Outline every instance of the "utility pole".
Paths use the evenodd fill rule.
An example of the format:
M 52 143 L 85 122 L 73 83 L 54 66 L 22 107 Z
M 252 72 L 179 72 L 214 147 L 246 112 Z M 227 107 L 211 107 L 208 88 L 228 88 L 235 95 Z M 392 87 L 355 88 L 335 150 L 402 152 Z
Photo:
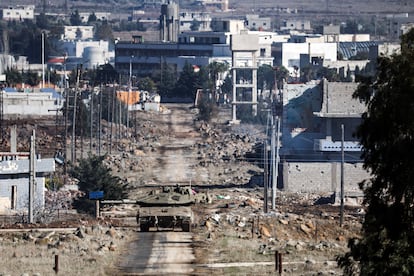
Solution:
M 90 143 L 89 152 L 92 153 L 93 134 L 93 118 L 94 100 L 94 93 L 93 88 L 91 93 L 90 108 Z
M 34 202 L 35 177 L 36 177 L 35 165 L 36 161 L 35 146 L 35 130 L 33 130 L 33 131 L 30 142 L 30 148 L 29 179 L 29 198 L 28 217 L 28 221 L 30 224 L 34 222 L 33 216 Z
M 264 151 L 263 149 L 264 155 L 264 213 L 268 213 L 268 169 L 267 150 L 267 141 L 266 139 L 264 142 Z M 267 139 L 267 137 L 265 138 Z
M 275 147 L 276 141 L 275 143 L 276 137 L 276 129 L 274 120 L 274 116 L 272 113 L 271 120 L 271 128 L 272 126 L 271 133 L 271 167 L 272 193 L 272 197 L 271 195 L 272 203 L 272 210 L 275 210 L 276 196 L 276 176 L 276 160 L 275 151 L 276 145 Z
M 340 227 L 344 226 L 343 225 L 344 207 L 344 126 L 345 125 L 341 124 L 341 184 L 340 182 L 341 188 L 340 187 L 341 193 L 340 213 Z
M 72 121 L 72 141 L 71 156 L 71 160 L 74 164 L 76 157 L 76 144 L 75 146 L 76 140 L 76 119 L 77 99 L 77 94 L 79 87 L 80 76 L 81 74 L 82 69 L 82 65 L 79 66 L 77 70 L 77 77 L 75 89 L 74 94 L 73 116 Z
M 110 131 L 110 136 L 109 151 L 110 155 L 112 153 L 113 139 L 113 125 L 115 118 L 115 99 L 116 93 L 115 82 L 113 86 L 112 97 L 112 107 L 111 105 L 112 110 L 111 114 Z
M 65 99 L 64 108 L 65 112 L 64 113 L 64 137 L 63 141 L 64 155 L 63 153 L 64 161 L 63 165 L 64 167 L 64 183 L 66 186 L 67 182 L 67 156 L 68 158 L 67 150 L 67 146 L 68 128 L 67 123 L 68 125 L 68 113 L 69 101 L 68 82 L 66 76 L 66 53 L 64 56 L 64 61 L 63 68 L 64 72 L 63 73 L 64 93 Z
M 125 136 L 128 137 L 129 123 L 129 106 L 130 94 L 132 90 L 132 59 L 135 57 L 133 56 L 130 57 L 129 70 L 129 84 L 127 98 L 127 105 L 126 103 L 127 111 L 126 117 L 127 119 L 126 128 L 126 132 Z
M 40 88 L 45 88 L 45 36 L 44 32 L 42 32 L 41 37 L 42 59 L 42 87 Z
M 277 124 L 276 143 L 276 151 L 275 164 L 273 189 L 274 195 L 275 200 L 276 198 L 276 194 L 278 177 L 279 159 L 280 140 L 280 130 L 281 120 L 280 116 L 277 116 L 276 119 Z M 277 206 L 274 206 L 274 210 L 276 207 Z
M 101 127 L 102 109 L 102 84 L 100 84 L 100 94 L 99 98 L 98 113 L 98 154 L 100 157 L 101 153 Z

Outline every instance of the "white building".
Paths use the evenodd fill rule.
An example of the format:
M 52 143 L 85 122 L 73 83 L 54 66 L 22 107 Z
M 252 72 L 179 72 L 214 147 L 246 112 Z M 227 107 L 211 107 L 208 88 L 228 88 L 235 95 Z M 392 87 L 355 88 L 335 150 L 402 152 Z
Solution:
M 111 13 L 107 12 L 94 12 L 95 15 L 97 20 L 100 21 L 106 21 L 110 20 Z M 85 23 L 87 23 L 90 15 L 94 14 L 90 12 L 79 12 L 80 17 L 82 22 Z
M 311 25 L 309 20 L 303 20 L 291 19 L 283 22 L 283 26 L 280 27 L 280 30 L 283 31 L 295 30 L 302 31 L 310 31 L 312 30 Z
M 17 212 L 27 212 L 29 199 L 29 159 L 18 159 L 10 154 L 13 159 L 0 161 L 0 214 L 9 214 Z M 47 158 L 45 159 L 36 159 L 36 176 L 35 180 L 36 184 L 33 192 L 34 196 L 33 202 L 34 210 L 38 212 L 43 210 L 45 202 L 45 187 L 46 179 L 45 174 L 50 173 L 55 171 L 55 162 L 53 158 Z
M 6 118 L 20 118 L 25 117 L 48 116 L 55 116 L 58 109 L 62 108 L 63 103 L 63 99 L 60 94 L 56 93 L 55 91 L 47 92 L 9 92 L 1 91 L 3 99 L 3 113 Z
M 34 12 L 35 6 L 33 5 L 23 5 L 25 6 L 20 6 L 10 7 L 3 9 L 2 10 L 1 19 L 9 21 L 18 20 L 23 20 L 27 19 L 32 20 L 34 19 Z
M 62 39 L 65 40 L 78 40 L 93 39 L 94 35 L 94 31 L 93 26 L 64 26 L 64 33 Z
M 253 30 L 271 30 L 271 21 L 270 17 L 259 17 L 259 15 L 253 14 L 250 14 L 246 15 L 246 20 L 245 24 L 248 29 Z
M 80 41 L 66 40 L 60 42 L 62 51 L 66 53 L 68 57 L 74 58 L 78 58 L 79 63 L 82 63 L 84 69 L 92 69 L 97 67 L 97 66 L 112 62 L 114 58 L 114 51 L 109 49 L 109 42 L 101 40 L 99 41 L 85 40 L 87 41 Z
M 233 20 L 214 19 L 211 23 L 212 30 L 215 32 L 229 32 L 235 34 L 237 34 L 246 29 L 245 26 L 244 20 Z
M 211 25 L 212 18 L 211 18 L 209 13 L 203 12 L 181 12 L 179 16 L 180 16 L 179 20 L 180 24 L 180 31 L 188 31 L 192 30 L 192 26 L 195 24 L 199 25 L 197 29 L 194 30 L 199 31 L 210 31 L 212 30 L 210 25 Z
M 291 74 L 295 74 L 299 73 L 295 69 L 300 69 L 301 56 L 308 58 L 310 63 L 317 60 L 330 61 L 337 61 L 337 43 L 281 43 L 281 64 L 288 69 Z

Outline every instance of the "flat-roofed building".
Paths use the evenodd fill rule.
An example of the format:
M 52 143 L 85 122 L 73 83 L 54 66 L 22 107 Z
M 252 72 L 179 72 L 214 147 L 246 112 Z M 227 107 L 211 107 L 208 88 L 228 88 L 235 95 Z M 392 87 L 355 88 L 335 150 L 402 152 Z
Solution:
M 2 10 L 1 17 L 1 19 L 9 21 L 22 20 L 33 20 L 34 18 L 34 12 L 35 6 L 33 5 L 24 5 L 20 6 L 11 6 Z
M 94 27 L 92 26 L 64 26 L 64 33 L 62 39 L 67 40 L 79 40 L 92 39 L 94 36 Z

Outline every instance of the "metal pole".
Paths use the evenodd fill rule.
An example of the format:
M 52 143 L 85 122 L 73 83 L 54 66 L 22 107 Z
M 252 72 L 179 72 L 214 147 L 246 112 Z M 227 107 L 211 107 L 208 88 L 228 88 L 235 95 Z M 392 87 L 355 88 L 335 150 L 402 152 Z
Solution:
M 78 68 L 77 73 L 77 77 L 75 89 L 74 94 L 73 116 L 72 121 L 72 137 L 71 160 L 74 164 L 76 158 L 75 155 L 76 147 L 75 143 L 76 127 L 76 118 L 77 98 L 77 92 L 78 92 L 80 76 L 81 72 L 81 68 Z
M 277 127 L 276 140 L 276 152 L 274 168 L 274 181 L 273 186 L 274 184 L 274 191 L 273 189 L 275 201 L 276 199 L 276 193 L 277 189 L 278 177 L 279 159 L 280 140 L 280 131 L 281 119 L 278 115 L 276 118 Z M 274 210 L 276 207 L 275 205 Z
M 341 228 L 343 224 L 344 208 L 344 126 L 342 123 L 341 128 L 341 185 L 340 190 L 341 190 L 340 194 L 341 194 L 340 213 L 340 224 Z
M 268 211 L 268 170 L 267 151 L 267 142 L 265 139 L 264 144 L 264 213 L 267 213 Z
M 132 88 L 132 58 L 135 56 L 131 56 L 130 58 L 129 69 L 129 85 L 127 97 L 127 112 L 126 116 L 127 120 L 126 127 L 126 132 L 125 137 L 128 137 L 129 121 L 129 105 L 130 95 Z
M 115 117 L 115 99 L 116 93 L 115 82 L 114 84 L 112 94 L 112 107 L 111 105 L 112 110 L 111 114 L 110 131 L 110 144 L 109 142 L 110 147 L 109 149 L 109 153 L 112 153 L 113 139 L 113 125 Z
M 43 51 L 45 51 L 44 47 L 45 49 L 45 41 L 44 41 L 45 39 L 43 31 L 41 35 L 42 51 L 42 88 L 46 87 L 45 86 L 45 52 Z
M 101 127 L 102 109 L 102 88 L 100 84 L 100 96 L 99 100 L 98 115 L 98 154 L 100 157 L 101 153 L 101 134 L 102 130 Z
M 64 72 L 64 79 L 65 87 L 64 85 L 65 99 L 65 109 L 64 126 L 65 130 L 64 137 L 64 184 L 66 184 L 67 176 L 67 159 L 68 155 L 67 150 L 68 127 L 68 115 L 69 97 L 69 93 L 67 88 L 66 73 L 66 62 L 64 65 L 65 74 Z
M 92 153 L 93 133 L 93 114 L 94 102 L 93 97 L 94 99 L 94 95 L 93 88 L 91 94 L 90 115 L 90 143 L 89 152 Z
M 275 122 L 273 114 L 272 113 L 271 120 L 272 129 L 271 136 L 271 166 L 272 178 L 271 176 L 272 182 L 272 198 L 271 196 L 272 202 L 272 210 L 275 210 L 276 194 L 276 178 L 277 174 L 276 169 L 276 165 L 275 146 L 276 142 L 275 141 L 276 132 L 275 127 Z
M 34 222 L 33 216 L 34 202 L 34 195 L 35 175 L 35 163 L 36 159 L 35 150 L 35 130 L 33 130 L 33 133 L 31 137 L 30 149 L 30 153 L 29 174 L 29 201 L 28 216 L 28 220 L 29 224 Z

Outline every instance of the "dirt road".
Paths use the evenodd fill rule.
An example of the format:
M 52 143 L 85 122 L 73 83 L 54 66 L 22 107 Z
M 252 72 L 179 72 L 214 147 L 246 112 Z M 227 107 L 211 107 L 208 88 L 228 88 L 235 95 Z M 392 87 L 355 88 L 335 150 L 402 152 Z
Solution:
M 157 118 L 157 126 L 165 129 L 166 135 L 159 140 L 155 150 L 145 156 L 139 158 L 146 158 L 146 162 L 155 165 L 145 170 L 146 182 L 161 185 L 174 184 L 178 183 L 183 185 L 190 184 L 195 174 L 193 166 L 196 158 L 196 153 L 193 147 L 194 143 L 200 138 L 194 127 L 194 114 L 188 105 L 165 105 L 168 111 L 163 114 L 159 114 Z M 123 275 L 177 275 L 190 274 L 193 270 L 191 263 L 195 260 L 192 247 L 192 234 L 184 232 L 164 231 L 158 232 L 154 229 L 151 229 L 152 232 L 136 232 L 136 236 L 125 250 L 120 259 L 118 267 L 119 273 Z
M 199 135 L 194 128 L 194 115 L 191 110 L 189 105 L 167 105 L 169 112 L 164 115 L 160 115 L 160 123 L 167 126 L 168 137 L 159 148 L 158 166 L 152 168 L 153 180 L 159 183 L 169 183 L 174 184 L 176 183 L 189 184 L 195 173 L 192 166 L 196 157 L 193 146 Z
M 193 270 L 191 263 L 195 260 L 191 245 L 192 239 L 191 233 L 181 232 L 174 232 L 167 231 L 163 232 L 137 232 L 136 237 L 129 245 L 124 256 L 120 260 L 118 267 L 119 275 L 183 275 L 190 274 Z

